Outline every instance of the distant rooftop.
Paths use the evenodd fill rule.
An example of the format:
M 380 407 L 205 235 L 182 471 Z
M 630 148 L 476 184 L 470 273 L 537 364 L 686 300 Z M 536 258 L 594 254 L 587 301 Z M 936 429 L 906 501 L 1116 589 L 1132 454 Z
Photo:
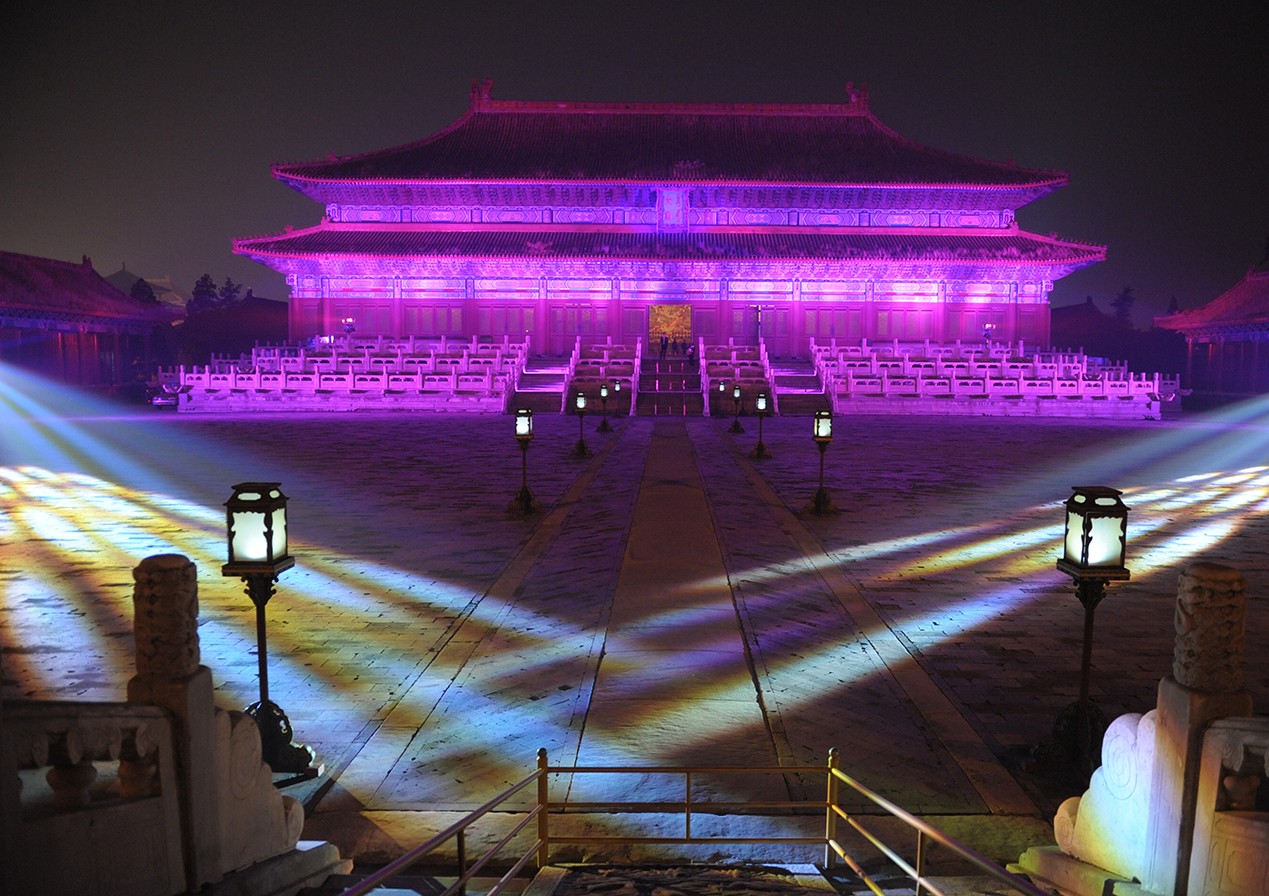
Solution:
M 96 271 L 86 256 L 79 263 L 6 252 L 0 252 L 0 314 L 57 318 L 84 317 L 150 322 L 170 321 L 174 316 L 172 309 L 161 304 L 139 301 L 112 285 Z
M 1269 328 L 1269 264 L 1264 262 L 1248 271 L 1244 278 L 1224 293 L 1201 307 L 1154 318 L 1157 327 L 1192 334 L 1211 329 L 1233 329 L 1254 328 L 1262 331 Z

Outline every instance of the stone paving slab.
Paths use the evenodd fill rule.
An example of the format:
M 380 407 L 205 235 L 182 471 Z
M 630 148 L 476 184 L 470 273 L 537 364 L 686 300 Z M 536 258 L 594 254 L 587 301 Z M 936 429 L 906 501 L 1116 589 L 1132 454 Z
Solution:
M 679 608 L 658 614 L 620 609 L 615 599 L 657 420 L 622 420 L 611 436 L 586 432 L 595 456 L 573 460 L 577 418 L 540 415 L 528 479 L 545 512 L 525 519 L 506 511 L 520 484 L 520 458 L 507 417 L 321 416 L 208 419 L 89 412 L 0 421 L 0 615 L 4 698 L 121 700 L 131 669 L 131 568 L 145 555 L 178 550 L 199 564 L 202 651 L 226 706 L 245 705 L 257 696 L 253 614 L 237 580 L 222 578 L 224 505 L 232 482 L 275 478 L 289 496 L 296 568 L 285 573 L 268 608 L 271 695 L 326 761 L 336 781 L 309 822 L 354 833 L 427 808 L 472 804 L 531 770 L 538 746 L 564 765 L 582 755 L 591 714 L 634 753 L 666 756 L 665 739 L 695 725 L 692 695 L 739 695 L 731 728 L 713 734 L 718 745 L 758 743 L 785 762 L 821 763 L 834 745 L 861 780 L 919 812 L 964 814 L 1048 811 L 1061 796 L 1024 761 L 1077 691 L 1082 612 L 1067 580 L 1054 570 L 1063 501 L 1073 484 L 1108 484 L 1128 490 L 1131 582 L 1115 585 L 1097 615 L 1092 690 L 1109 716 L 1152 707 L 1157 682 L 1170 668 L 1175 581 L 1182 564 L 1202 556 L 1241 568 L 1249 582 L 1248 688 L 1261 705 L 1269 691 L 1269 629 L 1263 618 L 1269 583 L 1268 426 L 1252 413 L 1158 423 L 840 417 L 824 471 L 840 513 L 816 519 L 803 511 L 814 490 L 818 459 L 805 418 L 765 420 L 770 460 L 749 460 L 755 432 L 732 436 L 722 420 L 679 421 L 697 467 L 657 477 L 668 483 L 699 479 L 719 557 L 717 570 L 682 581 L 649 564 L 640 577 L 678 588 Z M 713 674 L 715 653 L 749 673 Z M 726 643 L 701 636 L 729 625 L 737 634 Z M 701 663 L 674 660 L 682 647 L 700 651 Z M 675 681 L 673 703 L 656 689 Z M 601 686 L 615 699 L 594 703 Z

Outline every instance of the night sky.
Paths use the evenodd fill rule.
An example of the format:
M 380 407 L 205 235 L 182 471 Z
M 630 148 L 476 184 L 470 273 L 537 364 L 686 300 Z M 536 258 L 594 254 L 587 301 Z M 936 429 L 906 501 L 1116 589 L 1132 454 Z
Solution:
M 1134 286 L 1141 326 L 1175 297 L 1183 308 L 1201 305 L 1233 285 L 1265 252 L 1269 226 L 1269 3 L 1203 3 L 1165 12 L 1161 3 L 901 2 L 694 2 L 466 3 L 24 2 L 0 15 L 0 249 L 76 261 L 86 253 L 102 275 L 126 268 L 149 277 L 169 275 L 186 294 L 199 275 L 229 276 L 263 296 L 285 297 L 282 276 L 231 253 L 231 239 L 317 224 L 323 209 L 272 180 L 269 164 L 375 150 L 417 140 L 449 124 L 466 110 L 471 81 L 490 76 L 496 100 L 659 101 L 838 103 L 848 80 L 868 85 L 873 114 L 905 137 L 945 150 L 1070 173 L 1070 185 L 1018 212 L 1023 228 L 1108 246 L 1108 260 L 1058 282 L 1052 303 L 1066 306 L 1092 295 L 1104 310 L 1123 286 Z

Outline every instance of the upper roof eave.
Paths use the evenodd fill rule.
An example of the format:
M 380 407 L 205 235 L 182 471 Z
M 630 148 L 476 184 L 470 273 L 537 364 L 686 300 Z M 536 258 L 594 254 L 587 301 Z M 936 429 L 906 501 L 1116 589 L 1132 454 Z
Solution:
M 967 238 L 972 240 L 1021 239 L 1034 244 L 1045 244 L 1069 251 L 1071 255 L 1065 258 L 1032 258 L 1011 256 L 1000 259 L 1011 264 L 1047 266 L 1083 266 L 1104 260 L 1107 247 L 1010 229 L 1002 229 L 969 235 L 944 233 L 929 229 L 880 228 L 865 234 L 855 234 L 856 237 L 882 237 L 909 236 L 918 239 L 930 237 L 938 241 L 948 241 Z M 295 249 L 295 244 L 316 237 L 374 235 L 380 232 L 370 226 L 322 224 L 314 227 L 272 235 L 238 238 L 233 241 L 233 252 L 261 259 L 266 258 L 299 260 L 315 258 L 330 254 L 330 250 Z M 569 235 L 569 230 L 529 229 L 513 228 L 474 232 L 463 229 L 449 229 L 423 226 L 395 231 L 399 234 L 410 232 L 423 236 L 475 237 L 480 233 L 550 238 Z M 599 256 L 589 253 L 542 254 L 538 252 L 509 253 L 504 252 L 464 254 L 468 258 L 508 259 L 518 258 L 563 260 L 568 258 L 591 259 L 602 257 L 615 259 L 665 261 L 666 256 L 635 254 L 616 256 Z M 334 253 L 341 255 L 389 258 L 416 257 L 414 252 L 341 250 Z M 950 261 L 946 255 L 918 253 L 904 260 Z M 743 231 L 701 232 L 698 236 L 747 236 Z M 637 235 L 643 239 L 669 239 L 682 235 L 648 233 Z M 793 260 L 808 260 L 833 256 L 795 254 L 787 257 Z M 796 234 L 781 232 L 767 235 L 772 239 L 797 238 Z M 850 240 L 847 235 L 807 235 L 812 239 L 822 236 Z M 888 260 L 892 256 L 877 255 L 876 260 Z M 597 238 L 603 236 L 602 231 L 588 234 Z M 761 256 L 754 256 L 753 261 L 763 260 Z M 696 260 L 711 260 L 709 255 Z
M 912 167 L 928 172 L 919 183 L 981 183 L 1014 187 L 1064 184 L 1065 173 L 976 158 L 919 144 L 888 127 L 870 112 L 866 88 L 847 85 L 848 102 L 832 104 L 610 103 L 535 102 L 492 100 L 489 82 L 473 87 L 470 107 L 447 127 L 416 141 L 364 153 L 272 165 L 273 176 L 296 187 L 326 183 L 603 183 L 616 179 L 652 183 L 769 183 L 877 185 L 898 182 L 884 177 L 849 177 L 849 171 Z M 701 165 L 712 176 L 700 177 L 674 169 Z M 939 177 L 939 167 L 963 173 L 949 179 Z M 746 169 L 761 172 L 761 178 L 745 177 Z M 798 176 L 800 170 L 817 172 L 809 179 Z
M 357 180 L 309 177 L 298 175 L 278 175 L 275 170 L 276 179 L 319 186 L 335 186 L 352 184 L 381 187 L 403 187 L 528 186 L 535 187 L 554 186 L 639 186 L 728 187 L 751 188 L 776 187 L 783 189 L 829 189 L 852 190 L 875 189 L 910 190 L 962 190 L 992 192 L 1002 192 L 1064 186 L 1070 178 L 1063 172 L 1052 172 L 1050 177 L 1035 180 L 1006 183 L 962 182 L 806 181 L 743 180 L 729 179 L 625 179 L 605 178 L 583 179 L 510 179 L 500 178 L 478 179 L 384 179 L 368 178 Z

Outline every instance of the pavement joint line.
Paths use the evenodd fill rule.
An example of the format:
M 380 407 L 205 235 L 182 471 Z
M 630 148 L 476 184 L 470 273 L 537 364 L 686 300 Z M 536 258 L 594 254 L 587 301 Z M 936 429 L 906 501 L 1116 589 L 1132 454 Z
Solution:
M 801 552 L 801 560 L 819 575 L 855 623 L 882 663 L 944 746 L 993 814 L 1004 815 L 1034 815 L 1039 809 L 1001 764 L 977 733 L 872 606 L 857 585 L 843 572 L 839 563 L 813 563 L 812 557 L 832 557 L 815 536 L 784 503 L 736 443 L 730 448 L 744 474 L 762 501 L 768 505 Z
M 407 702 L 416 685 L 451 652 L 450 647 L 486 597 L 501 601 L 503 606 L 496 619 L 502 620 L 510 611 L 514 596 L 559 532 L 569 515 L 580 504 L 580 500 L 618 442 L 615 432 L 600 451 L 592 457 L 564 494 L 555 504 L 495 581 L 484 593 L 473 598 L 450 627 L 442 644 L 431 654 L 430 658 L 403 687 L 393 706 L 358 750 L 347 760 L 336 779 L 355 796 L 353 781 L 359 777 L 375 782 L 372 793 L 360 801 L 368 807 L 379 803 L 380 792 L 389 781 L 383 770 L 390 769 L 408 752 L 414 740 L 424 735 L 430 718 L 457 680 L 458 674 L 483 639 L 461 643 L 466 656 L 454 666 L 456 672 L 433 698 L 429 696 L 430 707 L 425 710 L 414 735 L 397 753 L 397 760 L 384 764 L 382 756 L 374 757 L 375 750 L 383 747 L 375 743 L 383 732 L 402 730 L 393 724 L 393 718 Z M 363 773 L 361 767 L 363 754 L 372 765 Z M 491 620 L 488 636 L 499 627 L 497 621 Z M 351 781 L 343 782 L 344 775 Z
M 753 624 L 748 620 L 748 611 L 738 592 L 743 590 L 724 559 L 724 574 L 728 584 L 732 605 L 738 621 L 744 655 L 754 689 L 756 700 L 761 709 L 763 721 L 779 764 L 800 765 L 799 759 L 792 745 L 777 701 L 768 699 L 767 694 L 771 688 L 765 668 L 760 671 L 758 658 L 754 654 L 752 638 L 757 639 Z M 719 526 L 719 517 L 711 503 L 710 513 L 715 535 L 721 547 L 724 542 Z M 718 428 L 712 427 L 697 429 L 695 433 L 706 432 L 720 442 Z M 699 450 L 695 450 L 698 467 L 703 453 Z

